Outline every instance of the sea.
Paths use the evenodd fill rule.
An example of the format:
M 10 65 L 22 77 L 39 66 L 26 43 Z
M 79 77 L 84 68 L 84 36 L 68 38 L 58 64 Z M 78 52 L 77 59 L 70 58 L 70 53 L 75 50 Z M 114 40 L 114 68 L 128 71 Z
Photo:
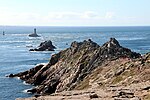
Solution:
M 129 48 L 133 51 L 143 54 L 150 52 L 150 26 L 142 26 L 118 27 L 120 26 L 112 27 L 65 27 L 33 26 L 0 26 L 0 100 L 14 100 L 17 98 L 24 98 L 33 96 L 33 95 L 26 92 L 26 91 L 34 86 L 27 84 L 23 81 L 18 78 L 11 78 L 5 77 L 13 72 L 13 74 L 27 70 L 34 67 L 36 65 L 40 63 L 47 63 L 52 55 L 56 53 L 69 47 L 72 42 L 76 41 L 80 42 L 84 40 L 90 39 L 100 45 L 102 45 L 106 42 L 112 37 L 117 39 L 121 45 L 127 48 Z M 55 51 L 31 52 L 30 53 L 29 49 L 37 47 L 41 42 L 45 41 L 50 39 L 57 48 Z M 39 37 L 29 37 L 28 34 L 32 33 L 34 28 L 38 29 L 37 30 L 37 34 L 41 36 Z M 3 30 L 5 34 L 3 36 Z

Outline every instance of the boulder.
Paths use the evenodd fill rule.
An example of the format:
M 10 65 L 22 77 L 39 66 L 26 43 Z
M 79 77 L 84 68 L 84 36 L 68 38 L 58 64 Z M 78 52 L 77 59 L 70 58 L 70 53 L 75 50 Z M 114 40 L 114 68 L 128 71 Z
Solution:
M 11 77 L 9 78 L 14 77 L 14 74 L 10 73 L 12 74 L 10 74 L 7 76 L 5 77 Z
M 99 98 L 97 94 L 90 94 L 89 97 L 90 95 L 90 99 L 97 98 Z
M 55 51 L 53 50 L 57 48 L 52 44 L 52 42 L 50 40 L 48 41 L 42 42 L 38 47 L 34 49 L 30 49 L 30 51 Z

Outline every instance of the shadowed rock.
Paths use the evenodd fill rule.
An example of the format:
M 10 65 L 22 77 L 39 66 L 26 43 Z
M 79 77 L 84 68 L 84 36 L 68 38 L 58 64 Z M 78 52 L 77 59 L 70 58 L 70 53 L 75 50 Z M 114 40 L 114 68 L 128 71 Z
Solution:
M 97 94 L 90 94 L 90 99 L 97 98 L 99 98 Z

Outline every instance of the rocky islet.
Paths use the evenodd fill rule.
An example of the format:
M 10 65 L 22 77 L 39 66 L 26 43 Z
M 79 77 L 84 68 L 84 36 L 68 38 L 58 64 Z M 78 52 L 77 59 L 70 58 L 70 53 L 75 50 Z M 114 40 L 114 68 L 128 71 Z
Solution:
M 53 45 L 51 40 L 47 40 L 49 41 L 45 41 L 41 43 L 40 44 L 37 48 L 33 49 L 28 50 L 30 51 L 55 51 L 53 50 L 57 48 Z

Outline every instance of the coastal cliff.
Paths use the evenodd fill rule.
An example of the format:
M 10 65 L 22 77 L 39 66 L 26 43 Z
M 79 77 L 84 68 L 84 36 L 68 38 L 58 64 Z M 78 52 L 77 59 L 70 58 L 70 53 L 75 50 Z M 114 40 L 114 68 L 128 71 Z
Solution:
M 32 84 L 37 87 L 27 92 L 37 93 L 41 95 L 51 95 L 52 93 L 56 93 L 52 96 L 62 96 L 68 93 L 68 92 L 63 93 L 63 91 L 72 91 L 78 90 L 77 94 L 88 94 L 90 98 L 102 98 L 106 97 L 110 98 L 134 98 L 139 96 L 134 95 L 136 91 L 132 92 L 129 90 L 133 89 L 140 90 L 150 87 L 149 79 L 150 80 L 149 76 L 150 74 L 149 68 L 150 64 L 150 54 L 143 55 L 142 57 L 139 53 L 133 52 L 129 49 L 121 46 L 118 41 L 114 38 L 110 38 L 110 40 L 101 46 L 89 39 L 82 42 L 73 42 L 70 47 L 65 50 L 59 52 L 59 53 L 52 55 L 50 61 L 45 65 L 39 65 L 27 71 L 16 74 L 11 74 L 10 77 L 16 77 L 16 76 L 30 84 Z M 144 81 L 148 83 L 145 85 L 141 85 Z M 127 88 L 127 92 L 121 89 Z M 69 92 L 70 95 L 75 93 Z M 101 92 L 103 93 L 106 95 L 102 95 Z M 87 91 L 81 91 L 85 89 Z M 138 87 L 139 84 L 141 88 Z

